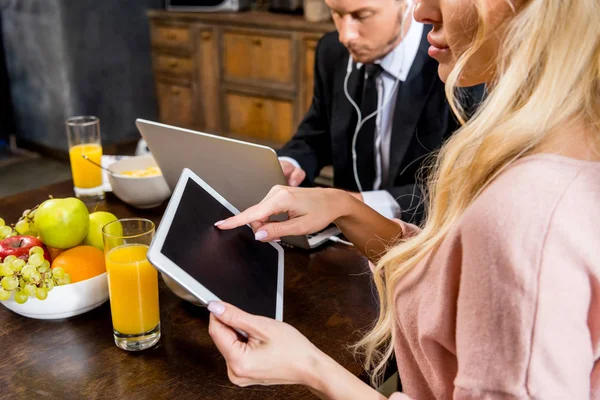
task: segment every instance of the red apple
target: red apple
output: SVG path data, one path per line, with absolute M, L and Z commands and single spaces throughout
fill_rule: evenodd
M 0 259 L 2 260 L 8 256 L 12 255 L 22 259 L 27 260 L 29 256 L 29 251 L 32 247 L 37 246 L 41 247 L 44 251 L 44 258 L 50 262 L 51 262 L 51 258 L 49 252 L 40 239 L 30 236 L 13 236 L 3 239 L 0 243 Z

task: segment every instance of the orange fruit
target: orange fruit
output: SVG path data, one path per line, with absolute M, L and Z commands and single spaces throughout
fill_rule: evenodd
M 106 272 L 104 253 L 94 246 L 80 245 L 67 250 L 59 254 L 52 262 L 51 268 L 62 267 L 67 274 L 69 274 L 73 283 L 79 282 L 97 276 Z

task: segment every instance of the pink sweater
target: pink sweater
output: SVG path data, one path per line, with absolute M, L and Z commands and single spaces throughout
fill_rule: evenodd
M 439 249 L 401 281 L 396 292 L 397 319 L 395 348 L 399 371 L 405 394 L 416 399 L 571 399 L 600 398 L 600 213 L 600 163 L 581 161 L 549 154 L 541 154 L 523 158 L 497 178 L 468 209 L 445 239 Z M 405 399 L 405 395 L 396 393 L 390 399 Z M 404 225 L 406 230 L 417 229 L 410 225 Z

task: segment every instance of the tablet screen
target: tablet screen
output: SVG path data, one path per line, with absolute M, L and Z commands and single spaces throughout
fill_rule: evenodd
M 250 227 L 244 226 L 224 232 L 213 226 L 216 221 L 225 219 L 233 215 L 230 211 L 208 193 L 192 179 L 188 179 L 162 247 L 161 253 L 222 300 L 230 303 L 250 313 L 275 318 L 277 301 L 278 251 L 270 244 L 256 241 Z

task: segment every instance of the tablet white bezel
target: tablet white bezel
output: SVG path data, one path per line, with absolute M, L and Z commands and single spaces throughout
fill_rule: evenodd
M 239 214 L 239 211 L 190 169 L 184 168 L 182 172 L 163 216 L 148 251 L 148 259 L 157 269 L 170 277 L 206 305 L 211 301 L 220 301 L 221 299 L 217 296 L 173 262 L 161 252 L 164 242 L 169 231 L 180 201 L 188 180 L 192 180 L 199 185 L 231 212 L 235 215 Z M 274 247 L 278 253 L 278 270 L 276 304 L 276 319 L 282 322 L 283 314 L 284 263 L 284 252 L 282 247 L 278 243 L 269 242 L 268 244 Z

